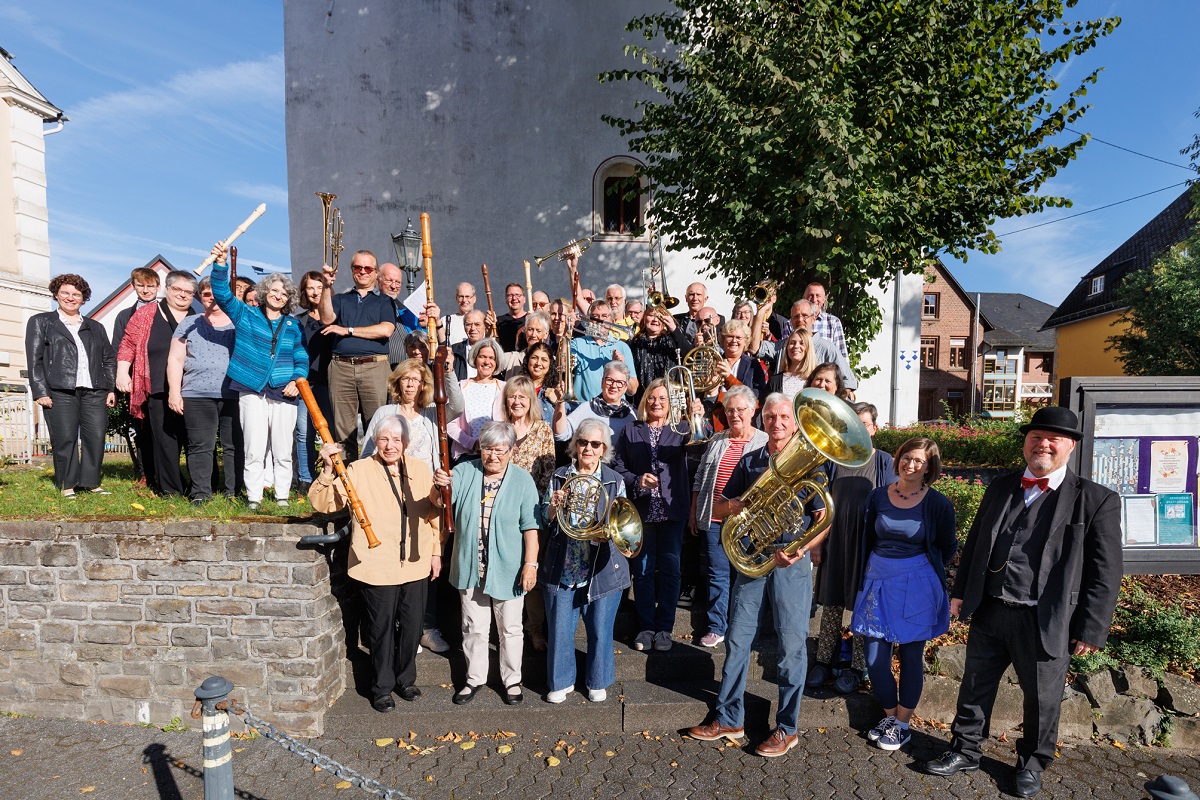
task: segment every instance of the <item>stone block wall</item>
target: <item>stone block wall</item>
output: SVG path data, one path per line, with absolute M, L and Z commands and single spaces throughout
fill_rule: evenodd
M 259 715 L 296 734 L 320 735 L 324 711 L 343 691 L 344 636 L 341 611 L 331 591 L 329 566 L 319 551 L 298 545 L 299 536 L 326 532 L 322 526 L 289 524 L 229 524 L 193 520 L 177 522 L 114 521 L 74 522 L 0 522 L 0 710 L 66 718 L 161 724 L 190 714 L 194 689 L 209 675 L 221 674 L 237 686 L 233 696 Z

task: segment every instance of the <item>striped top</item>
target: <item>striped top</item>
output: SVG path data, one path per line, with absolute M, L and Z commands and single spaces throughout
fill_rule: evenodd
M 738 441 L 730 439 L 727 450 L 722 455 L 719 462 L 713 496 L 714 498 L 723 496 L 724 489 L 737 465 L 740 461 L 748 441 Z M 721 522 L 714 518 L 711 522 Z

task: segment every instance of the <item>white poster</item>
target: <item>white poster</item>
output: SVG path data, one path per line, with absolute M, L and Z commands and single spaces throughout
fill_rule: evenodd
M 1151 442 L 1151 462 L 1149 492 L 1154 493 L 1181 493 L 1186 492 L 1189 462 L 1187 440 L 1156 440 Z

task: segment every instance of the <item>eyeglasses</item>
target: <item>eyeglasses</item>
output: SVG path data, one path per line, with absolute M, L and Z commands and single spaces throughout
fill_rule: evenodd
M 213 292 L 211 290 L 207 290 L 200 293 L 201 298 L 202 297 L 211 297 L 213 296 Z
M 923 466 L 928 463 L 926 460 L 906 455 L 900 458 L 900 463 L 908 463 L 918 467 Z
M 624 387 L 628 385 L 628 381 L 622 379 L 610 378 L 604 378 L 603 381 L 604 384 L 616 387 Z
M 524 296 L 523 293 L 518 292 L 506 293 L 506 298 L 510 299 L 515 298 L 521 298 Z
M 600 449 L 604 446 L 604 442 L 584 439 L 578 439 L 577 442 L 578 447 L 582 448 L 587 447 L 596 450 Z
M 182 295 L 191 295 L 195 294 L 195 290 L 187 287 L 173 286 L 169 288 L 172 291 Z
M 507 452 L 510 448 L 506 446 L 499 446 L 497 447 L 485 447 L 481 448 L 481 453 L 492 455 L 502 455 Z
M 352 270 L 359 273 L 368 274 L 374 273 L 376 271 L 376 267 L 363 265 L 352 265 Z

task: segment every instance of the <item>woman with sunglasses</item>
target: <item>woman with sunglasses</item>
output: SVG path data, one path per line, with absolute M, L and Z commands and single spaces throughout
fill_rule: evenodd
M 622 476 L 606 464 L 612 460 L 611 431 L 602 419 L 589 418 L 579 422 L 569 446 L 572 463 L 555 471 L 538 511 L 548 535 L 536 582 L 543 592 L 549 634 L 547 662 L 548 703 L 563 703 L 576 682 L 575 632 L 582 615 L 587 637 L 585 676 L 588 700 L 602 703 L 607 697 L 607 689 L 615 679 L 613 632 L 616 614 L 623 592 L 630 584 L 629 564 L 610 539 L 581 541 L 568 536 L 560 527 L 559 514 L 568 514 L 578 522 L 578 510 L 567 509 L 568 496 L 563 487 L 573 475 L 591 475 L 601 481 L 610 501 L 626 495 Z M 594 513 L 602 520 L 608 509 L 596 507 Z
M 174 331 L 167 363 L 168 406 L 184 419 L 187 435 L 186 461 L 191 480 L 191 503 L 201 505 L 211 500 L 218 486 L 222 486 L 226 497 L 235 498 L 241 483 L 242 440 L 237 393 L 231 388 L 227 371 L 234 344 L 235 327 L 231 319 L 216 303 L 210 278 L 206 277 L 199 283 L 199 298 L 204 310 L 203 314 L 186 317 Z M 218 433 L 222 449 L 223 480 L 219 480 L 215 456 Z
M 669 368 L 677 365 L 683 354 L 691 350 L 692 346 L 684 332 L 673 316 L 660 307 L 651 307 L 643 316 L 639 333 L 630 343 L 637 375 L 647 383 L 665 376 Z M 639 403 L 647 390 L 639 386 L 639 391 L 633 400 Z

